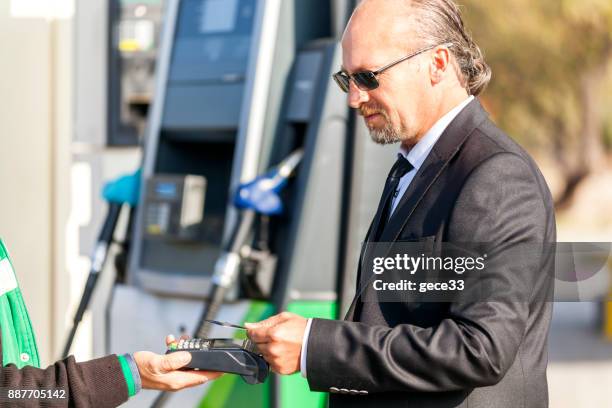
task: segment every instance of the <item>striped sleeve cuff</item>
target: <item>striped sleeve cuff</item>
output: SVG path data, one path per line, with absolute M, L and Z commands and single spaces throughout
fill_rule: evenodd
M 125 354 L 118 357 L 127 386 L 128 392 L 129 397 L 136 395 L 142 388 L 141 380 L 138 368 L 132 355 L 130 354 Z

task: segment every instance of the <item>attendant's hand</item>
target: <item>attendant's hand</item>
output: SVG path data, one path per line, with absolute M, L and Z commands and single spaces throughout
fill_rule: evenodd
M 191 355 L 187 352 L 176 352 L 164 355 L 160 355 L 146 351 L 134 352 L 134 358 L 140 374 L 143 389 L 152 389 L 166 391 L 175 391 L 203 384 L 210 380 L 218 378 L 223 373 L 191 370 L 179 370 L 191 361 Z M 175 341 L 174 337 L 170 335 L 166 339 L 166 344 L 169 345 Z
M 291 374 L 300 370 L 300 360 L 303 336 L 305 331 L 308 320 L 300 316 L 288 312 L 284 312 L 257 323 L 245 323 L 245 326 L 248 330 L 248 337 L 256 343 L 257 347 L 271 367 L 273 371 L 279 374 Z

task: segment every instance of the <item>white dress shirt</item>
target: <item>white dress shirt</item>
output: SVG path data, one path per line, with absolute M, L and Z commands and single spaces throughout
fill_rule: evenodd
M 392 199 L 392 206 L 389 217 L 393 214 L 399 202 L 418 171 L 442 134 L 448 126 L 455 118 L 474 98 L 474 96 L 470 96 L 454 108 L 437 121 L 418 143 L 408 151 L 401 147 L 399 153 L 405 157 L 412 165 L 413 169 L 407 173 L 400 179 L 396 193 Z M 300 367 L 301 375 L 306 379 L 306 360 L 308 339 L 312 322 L 309 318 L 305 329 L 302 341 L 302 348 L 300 358 Z

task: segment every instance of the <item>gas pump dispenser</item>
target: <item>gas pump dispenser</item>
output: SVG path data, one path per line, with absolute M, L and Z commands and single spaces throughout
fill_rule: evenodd
M 331 36 L 330 7 L 329 0 L 302 1 L 298 0 L 173 0 L 167 2 L 157 65 L 155 93 L 145 136 L 146 144 L 143 158 L 141 200 L 136 214 L 126 285 L 116 285 L 109 308 L 109 351 L 147 349 L 163 351 L 160 340 L 168 333 L 193 333 L 210 290 L 215 266 L 237 220 L 237 213 L 232 204 L 232 194 L 241 182 L 252 180 L 303 143 L 303 136 L 296 135 L 295 140 L 279 143 L 288 92 L 286 86 L 298 50 L 313 39 Z M 246 385 L 236 376 L 227 375 L 219 382 L 173 395 L 168 406 L 196 406 L 204 399 L 215 399 L 213 406 L 245 406 L 235 400 L 242 398 L 251 406 L 268 406 L 272 395 L 270 380 L 261 385 Z M 238 322 L 259 320 L 275 312 L 269 294 L 261 293 L 255 299 L 244 296 L 238 285 L 233 285 L 216 317 L 222 320 Z M 136 406 L 149 406 L 156 394 L 145 392 L 128 404 Z M 273 291 L 273 276 L 278 274 L 272 256 L 268 266 L 267 292 Z M 253 265 L 259 251 L 253 245 L 248 264 Z M 228 332 L 214 329 L 210 336 L 228 337 Z M 258 219 L 254 230 L 263 231 L 260 227 L 266 220 Z M 313 88 L 312 84 L 299 82 L 300 89 Z
M 137 214 L 136 233 L 130 264 L 129 283 L 159 294 L 199 297 L 208 292 L 212 271 L 203 272 L 207 265 L 213 265 L 220 255 L 223 241 L 227 240 L 236 216 L 230 205 L 230 193 L 241 182 L 250 180 L 271 166 L 270 155 L 276 137 L 286 83 L 297 49 L 312 39 L 329 35 L 329 2 L 325 0 L 303 1 L 209 0 L 176 0 L 168 2 L 158 65 L 156 93 L 147 132 L 143 171 L 143 203 Z M 189 194 L 178 196 L 178 188 L 189 187 Z M 179 198 L 184 205 L 178 206 Z

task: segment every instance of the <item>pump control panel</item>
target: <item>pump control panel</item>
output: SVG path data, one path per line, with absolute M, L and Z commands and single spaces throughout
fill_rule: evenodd
M 206 185 L 206 180 L 203 176 L 189 175 L 157 175 L 148 179 L 146 187 L 145 214 L 145 232 L 147 236 L 180 240 L 194 240 L 199 237 L 201 224 L 203 220 Z

